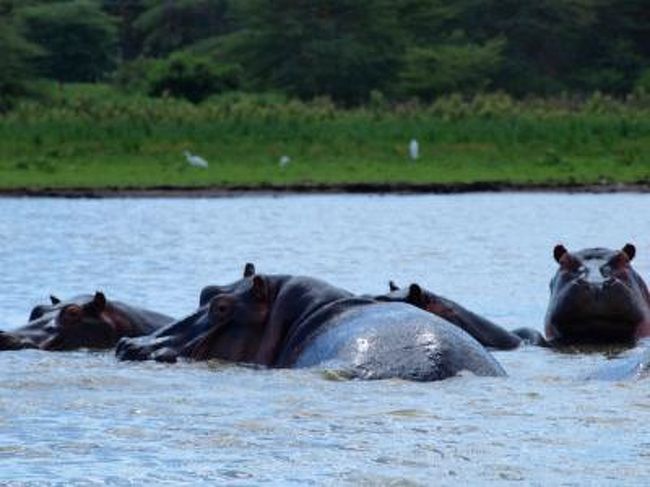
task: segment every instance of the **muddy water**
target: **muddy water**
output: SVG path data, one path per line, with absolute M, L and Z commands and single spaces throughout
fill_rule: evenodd
M 582 377 L 608 360 L 602 353 L 579 355 L 527 348 L 494 354 L 508 372 L 509 378 L 479 378 L 468 375 L 437 383 L 338 381 L 314 371 L 260 370 L 217 363 L 181 364 L 117 363 L 111 353 L 0 352 L 0 484 L 102 484 L 184 483 L 302 485 L 445 485 L 523 482 L 528 485 L 646 484 L 650 468 L 650 379 L 624 382 L 585 381 Z M 194 309 L 201 286 L 236 279 L 246 261 L 254 261 L 259 271 L 315 275 L 356 292 L 384 292 L 389 278 L 405 285 L 415 280 L 509 328 L 524 326 L 541 327 L 554 262 L 550 252 L 557 241 L 575 249 L 594 245 L 618 247 L 629 241 L 637 244 L 636 269 L 650 279 L 650 195 L 473 194 L 457 196 L 325 196 L 212 199 L 88 200 L 0 199 L 0 303 L 4 329 L 21 325 L 32 306 L 54 293 L 63 297 L 101 289 L 110 297 L 180 316 Z

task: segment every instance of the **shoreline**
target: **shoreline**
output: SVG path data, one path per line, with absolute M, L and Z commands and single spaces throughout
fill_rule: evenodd
M 603 194 L 612 193 L 650 193 L 650 182 L 581 184 L 571 183 L 547 184 L 521 184 L 501 182 L 474 182 L 472 183 L 354 183 L 332 184 L 298 184 L 280 185 L 270 184 L 248 185 L 198 186 L 169 186 L 165 185 L 146 187 L 99 187 L 95 188 L 77 187 L 32 187 L 0 188 L 0 198 L 19 197 L 39 197 L 79 199 L 130 198 L 209 198 L 255 196 L 278 196 L 332 194 L 373 194 L 377 195 L 390 194 L 444 194 L 526 192 Z

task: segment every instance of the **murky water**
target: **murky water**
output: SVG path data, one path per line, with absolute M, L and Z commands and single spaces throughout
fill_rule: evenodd
M 508 378 L 460 377 L 437 383 L 334 381 L 314 371 L 264 370 L 214 363 L 118 363 L 110 353 L 46 353 L 32 350 L 0 353 L 0 484 L 146 484 L 183 483 L 303 485 L 447 485 L 522 482 L 527 485 L 646 485 L 650 471 L 650 380 L 615 382 L 586 381 L 581 378 L 607 359 L 600 354 L 572 355 L 526 348 L 494 354 L 510 374 Z M 620 247 L 628 241 L 637 244 L 636 269 L 650 278 L 650 195 L 477 194 L 456 196 L 319 196 L 274 198 L 111 200 L 0 199 L 0 303 L 4 328 L 22 325 L 31 307 L 53 293 L 63 297 L 101 289 L 110 297 L 180 316 L 194 309 L 201 286 L 237 279 L 246 260 L 255 262 L 259 272 L 312 274 L 359 293 L 386 291 L 389 278 L 404 285 L 416 281 L 510 328 L 525 326 L 541 328 L 550 277 L 556 267 L 550 253 L 558 241 L 573 249 L 594 245 Z

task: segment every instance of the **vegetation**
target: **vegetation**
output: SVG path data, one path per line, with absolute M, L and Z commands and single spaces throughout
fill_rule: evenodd
M 580 102 L 570 98 L 516 100 L 504 94 L 463 98 L 458 95 L 439 98 L 431 104 L 389 104 L 379 98 L 367 106 L 350 109 L 339 109 L 326 97 L 305 102 L 278 95 L 251 95 L 232 93 L 212 97 L 199 104 L 177 99 L 126 95 L 106 85 L 53 86 L 50 95 L 41 101 L 24 101 L 2 119 L 0 126 L 0 187 L 116 187 L 242 185 L 314 183 L 336 184 L 361 182 L 454 183 L 490 181 L 521 183 L 571 183 L 632 182 L 650 179 L 649 151 L 650 145 L 650 97 L 630 97 L 624 103 L 601 94 Z M 181 154 L 186 149 L 209 160 L 209 169 L 191 168 Z M 420 141 L 420 159 L 411 162 L 406 151 L 410 138 Z M 292 160 L 284 169 L 277 163 L 284 154 Z
M 516 183 L 626 181 L 650 180 L 649 170 L 650 12 L 644 0 L 369 0 L 177 0 L 0 0 L 0 186 L 129 186 L 287 183 L 511 181 Z M 190 168 L 182 160 L 182 150 L 197 152 L 212 163 L 206 172 Z M 411 164 L 406 157 L 406 145 L 412 137 L 421 142 L 421 157 Z M 293 161 L 281 171 L 276 161 L 285 154 Z
M 237 67 L 241 83 L 237 88 L 252 91 L 275 91 L 305 99 L 327 95 L 337 103 L 356 104 L 367 102 L 371 91 L 381 91 L 389 100 L 430 99 L 449 93 L 473 94 L 480 91 L 504 91 L 513 97 L 600 92 L 622 96 L 647 83 L 650 66 L 650 13 L 644 0 L 541 0 L 534 2 L 511 0 L 314 0 L 308 2 L 291 0 L 0 0 L 0 18 L 3 33 L 0 46 L 22 62 L 11 71 L 17 79 L 24 78 L 31 64 L 32 72 L 54 80 L 83 82 L 112 79 L 116 69 L 128 73 L 128 63 L 151 59 L 165 59 L 183 53 L 207 59 L 219 66 Z M 37 45 L 43 53 L 36 60 L 25 43 Z M 215 85 L 215 94 L 223 88 Z
M 104 77 L 115 67 L 116 30 L 111 18 L 100 9 L 99 5 L 85 0 L 73 0 L 64 2 L 50 2 L 23 8 L 19 11 L 19 17 L 27 40 L 42 47 L 43 53 L 38 59 L 38 69 L 43 76 L 60 81 L 95 81 Z

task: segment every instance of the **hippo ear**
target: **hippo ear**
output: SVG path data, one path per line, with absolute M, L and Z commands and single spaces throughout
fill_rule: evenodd
M 52 305 L 56 305 L 61 303 L 61 300 L 53 295 L 50 295 L 50 300 L 52 304 Z
M 419 305 L 423 302 L 422 291 L 421 287 L 417 284 L 414 283 L 409 286 L 409 290 L 407 298 L 407 302 L 415 305 Z
M 105 295 L 101 292 L 97 291 L 93 298 L 92 304 L 96 311 L 100 312 L 103 311 L 106 306 L 106 300 Z
M 252 289 L 253 295 L 257 300 L 262 301 L 266 300 L 267 296 L 267 286 L 265 281 L 260 275 L 255 275 L 253 278 L 253 287 Z
M 629 261 L 632 261 L 636 253 L 636 249 L 634 245 L 629 243 L 628 243 L 623 247 L 622 251 L 627 257 Z
M 243 277 L 245 278 L 253 276 L 256 272 L 254 264 L 250 263 L 246 263 L 244 269 L 243 273 Z
M 563 245 L 559 244 L 554 247 L 553 254 L 554 258 L 559 264 L 561 259 L 568 251 Z

